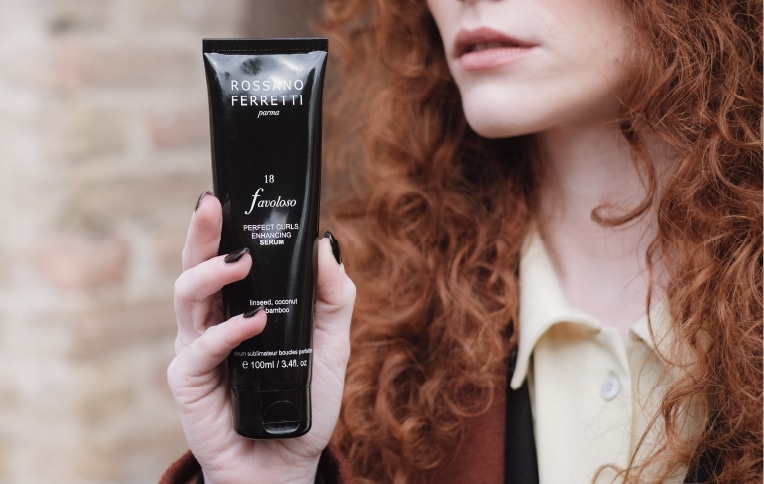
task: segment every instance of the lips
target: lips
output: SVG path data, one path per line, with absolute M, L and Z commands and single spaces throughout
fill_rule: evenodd
M 523 56 L 536 46 L 531 43 L 517 39 L 498 31 L 488 28 L 480 28 L 475 30 L 461 30 L 457 35 L 454 42 L 453 55 L 466 70 L 478 70 L 487 69 L 499 66 Z

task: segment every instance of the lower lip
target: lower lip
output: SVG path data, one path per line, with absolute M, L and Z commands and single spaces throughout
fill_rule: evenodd
M 525 57 L 531 52 L 532 47 L 504 47 L 500 48 L 494 48 L 473 52 L 466 53 L 459 57 L 458 62 L 462 69 L 466 71 L 475 71 L 488 70 L 503 66 Z

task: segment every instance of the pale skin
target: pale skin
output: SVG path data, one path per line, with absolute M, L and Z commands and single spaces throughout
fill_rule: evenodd
M 650 279 L 645 267 L 645 251 L 655 229 L 654 215 L 650 212 L 624 227 L 605 228 L 591 220 L 591 211 L 605 202 L 631 209 L 645 191 L 632 163 L 631 153 L 617 130 L 618 97 L 625 81 L 623 60 L 630 46 L 624 39 L 623 20 L 611 0 L 427 0 L 442 36 L 450 70 L 460 91 L 467 121 L 476 132 L 489 138 L 533 134 L 545 175 L 541 184 L 541 206 L 536 220 L 564 291 L 572 305 L 625 334 L 631 324 L 646 312 L 646 295 L 652 281 L 659 291 L 661 280 Z M 207 483 L 313 482 L 319 455 L 325 447 L 337 422 L 349 349 L 348 333 L 356 288 L 333 258 L 327 240 L 320 241 L 313 384 L 313 428 L 305 437 L 282 441 L 251 441 L 238 436 L 232 428 L 230 401 L 220 365 L 239 342 L 259 333 L 267 322 L 263 313 L 247 319 L 239 315 L 224 323 L 219 308 L 220 288 L 247 275 L 252 260 L 247 255 L 234 264 L 225 264 L 217 253 L 221 227 L 220 203 L 213 197 L 206 196 L 193 216 L 183 256 L 183 272 L 176 284 L 175 303 L 178 322 L 177 356 L 167 372 L 189 445 L 201 465 Z M 461 30 L 492 28 L 514 36 L 526 46 L 516 59 L 502 64 L 504 52 L 496 52 L 497 66 L 482 69 L 479 55 L 463 64 L 454 43 Z M 498 43 L 490 39 L 482 46 L 489 56 Z M 650 151 L 657 154 L 663 149 L 657 141 Z
M 224 377 L 223 363 L 230 352 L 242 341 L 260 333 L 267 323 L 265 313 L 261 312 L 248 319 L 240 315 L 222 323 L 220 289 L 225 285 L 245 277 L 251 267 L 251 257 L 246 255 L 236 262 L 228 264 L 217 254 L 222 224 L 221 205 L 214 196 L 203 196 L 192 217 L 187 239 L 182 255 L 183 272 L 175 284 L 175 304 L 178 327 L 175 358 L 168 368 L 168 380 L 180 414 L 188 445 L 201 465 L 206 483 L 249 483 L 256 482 L 313 483 L 320 454 L 327 445 L 338 418 L 346 365 L 349 355 L 349 326 L 355 295 L 355 287 L 335 259 L 327 239 L 319 240 L 312 391 L 313 397 L 313 422 L 311 431 L 303 437 L 284 440 L 256 441 L 241 437 L 233 430 L 230 396 Z
M 542 203 L 535 219 L 567 299 L 573 306 L 626 335 L 631 324 L 645 314 L 647 294 L 652 280 L 646 269 L 646 249 L 655 232 L 654 213 L 650 212 L 629 224 L 615 228 L 601 226 L 591 218 L 592 210 L 606 203 L 627 211 L 638 204 L 646 190 L 635 168 L 629 147 L 618 129 L 619 98 L 629 80 L 626 66 L 631 48 L 625 18 L 618 1 L 609 0 L 430 0 L 426 1 L 441 32 L 449 68 L 460 91 L 467 121 L 476 132 L 491 139 L 532 134 L 537 148 L 536 163 L 543 165 L 539 199 Z M 649 147 L 658 172 L 668 159 L 666 149 L 654 139 Z M 655 268 L 653 300 L 660 301 L 660 267 Z
M 635 169 L 626 143 L 612 127 L 606 126 L 589 126 L 567 132 L 548 132 L 538 136 L 541 154 L 546 165 L 546 178 L 541 186 L 541 211 L 537 218 L 539 229 L 566 297 L 573 306 L 596 318 L 604 325 L 616 328 L 625 336 L 633 323 L 645 314 L 648 289 L 653 281 L 652 302 L 660 301 L 663 294 L 660 283 L 664 275 L 660 263 L 655 267 L 653 276 L 648 272 L 645 258 L 648 245 L 655 235 L 654 211 L 649 211 L 631 223 L 616 227 L 604 227 L 591 218 L 592 210 L 607 202 L 627 209 L 635 206 L 644 194 L 644 188 Z

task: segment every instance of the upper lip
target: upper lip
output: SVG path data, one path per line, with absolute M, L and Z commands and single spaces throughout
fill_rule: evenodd
M 467 53 L 471 52 L 475 47 L 485 44 L 500 44 L 509 47 L 531 47 L 533 44 L 518 39 L 499 31 L 484 27 L 471 30 L 464 29 L 459 31 L 454 42 L 454 56 L 458 58 Z

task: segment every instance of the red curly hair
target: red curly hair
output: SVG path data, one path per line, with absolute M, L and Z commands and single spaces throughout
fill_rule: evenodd
M 487 410 L 497 392 L 504 392 L 508 356 L 515 344 L 520 249 L 536 211 L 536 178 L 528 139 L 489 140 L 478 137 L 466 124 L 458 93 L 447 68 L 437 28 L 423 0 L 326 0 L 322 28 L 331 39 L 334 82 L 326 117 L 328 123 L 326 209 L 345 249 L 347 268 L 358 288 L 343 408 L 334 439 L 350 460 L 359 482 L 420 482 L 453 455 L 466 419 Z M 621 131 L 633 148 L 635 162 L 652 186 L 643 204 L 621 217 L 601 217 L 602 223 L 617 224 L 655 207 L 659 232 L 646 257 L 651 264 L 661 261 L 671 277 L 666 291 L 676 334 L 675 355 L 692 353 L 695 362 L 667 392 L 654 423 L 665 429 L 666 440 L 642 459 L 621 471 L 626 481 L 639 482 L 648 467 L 660 462 L 668 475 L 680 466 L 706 468 L 713 483 L 762 482 L 762 175 L 761 115 L 762 101 L 761 2 L 713 0 L 625 0 L 636 44 L 632 88 L 623 101 Z M 658 136 L 677 150 L 667 181 L 659 191 L 645 145 L 646 136 Z M 700 413 L 706 416 L 706 433 L 689 440 L 680 434 L 682 414 L 702 394 Z

